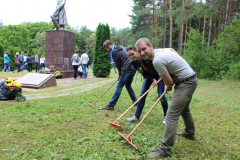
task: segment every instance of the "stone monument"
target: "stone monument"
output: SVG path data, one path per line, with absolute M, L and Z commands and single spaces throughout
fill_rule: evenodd
M 53 65 L 60 68 L 64 78 L 69 77 L 73 77 L 74 73 L 72 66 L 71 58 L 73 54 L 75 51 L 75 33 L 70 32 L 65 30 L 66 20 L 66 15 L 64 7 L 66 0 L 57 0 L 57 8 L 53 15 L 51 17 L 55 26 L 56 30 L 46 31 L 45 53 L 45 64 L 48 68 L 52 65 Z

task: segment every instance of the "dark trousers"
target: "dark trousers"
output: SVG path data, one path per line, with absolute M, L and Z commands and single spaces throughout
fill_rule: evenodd
M 77 78 L 78 65 L 73 65 L 74 73 L 74 78 Z
M 45 70 L 45 64 L 43 63 L 41 63 L 41 69 L 43 69 L 44 68 Z
M 83 73 L 83 72 L 78 71 L 78 73 L 82 79 Z
M 17 69 L 18 69 L 17 72 L 20 72 L 20 63 L 19 65 L 15 64 L 14 71 Z
M 36 66 L 36 72 L 40 71 L 39 70 L 39 63 L 37 62 L 35 62 Z
M 145 100 L 147 96 L 147 93 L 138 103 L 137 109 L 135 113 L 135 116 L 139 119 L 145 104 Z M 149 89 L 153 82 L 153 81 L 154 80 L 145 78 L 142 85 L 142 89 L 140 95 L 140 97 Z M 158 88 L 157 89 L 159 98 L 164 92 L 165 90 L 165 85 L 162 79 L 158 84 Z M 163 110 L 164 115 L 165 117 L 168 109 L 168 103 L 166 98 L 165 96 L 161 99 L 161 103 Z M 157 80 L 161 79 L 160 78 L 160 76 L 159 76 Z
M 31 72 L 32 72 L 32 63 L 28 63 L 28 71 Z

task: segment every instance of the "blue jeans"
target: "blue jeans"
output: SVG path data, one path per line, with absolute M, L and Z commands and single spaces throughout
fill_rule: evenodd
M 115 106 L 118 100 L 122 90 L 123 86 L 125 85 L 126 88 L 133 102 L 135 102 L 137 99 L 135 95 L 134 91 L 131 86 L 131 84 L 132 82 L 136 71 L 134 67 L 132 65 L 128 72 L 124 75 L 121 75 L 115 90 L 115 92 L 111 100 L 108 105 L 109 106 L 115 107 L 113 106 Z
M 22 61 L 21 66 L 21 71 L 23 71 L 25 66 L 25 62 Z
M 83 78 L 86 78 L 87 77 L 87 73 L 86 70 L 87 64 L 83 64 L 81 65 L 83 72 Z
M 4 67 L 3 72 L 6 72 L 7 67 L 8 68 L 8 72 L 10 72 L 10 63 L 4 63 Z
M 45 70 L 45 64 L 43 63 L 41 63 L 41 69 L 43 69 L 44 68 Z
M 20 64 L 19 65 L 15 64 L 15 67 L 14 67 L 14 73 L 16 69 L 17 69 L 17 72 L 20 72 L 20 68 L 21 68 Z M 17 68 L 18 68 L 18 69 Z
M 145 100 L 147 96 L 147 93 L 138 103 L 138 105 L 135 113 L 135 117 L 139 119 L 141 115 L 143 108 L 145 104 Z M 140 97 L 148 90 L 153 82 L 153 80 L 151 79 L 147 79 L 145 78 L 142 85 L 142 89 L 140 95 Z M 158 84 L 157 86 L 158 91 L 158 95 L 159 97 L 164 93 L 165 89 L 165 85 L 162 79 Z M 168 109 L 168 103 L 166 98 L 165 96 L 161 99 L 162 108 L 163 108 L 164 115 L 165 117 Z M 160 78 L 159 76 L 157 80 L 161 79 Z
M 79 74 L 82 79 L 83 73 L 83 72 L 78 71 L 78 76 Z
M 40 71 L 39 70 L 39 63 L 38 62 L 34 62 L 36 63 L 36 72 Z

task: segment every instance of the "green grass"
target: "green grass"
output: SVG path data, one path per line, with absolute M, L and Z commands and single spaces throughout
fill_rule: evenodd
M 132 136 L 133 142 L 141 151 L 136 150 L 117 134 L 118 129 L 110 126 L 108 122 L 116 120 L 129 106 L 131 102 L 130 98 L 125 88 L 124 88 L 114 111 L 110 111 L 100 110 L 101 106 L 107 105 L 114 92 L 114 88 L 110 89 L 96 104 L 97 110 L 88 105 L 93 102 L 110 86 L 112 82 L 109 83 L 100 88 L 79 94 L 65 97 L 40 99 L 20 102 L 0 102 L 0 119 L 1 123 L 0 132 L 0 159 L 148 159 L 146 154 L 154 150 L 158 149 L 162 137 L 164 133 L 164 125 L 161 124 L 163 117 L 162 109 L 159 103 Z M 171 155 L 168 159 L 240 159 L 240 145 L 239 141 L 240 137 L 240 109 L 239 105 L 240 99 L 240 82 L 234 81 L 219 81 L 199 80 L 199 85 L 192 99 L 191 108 L 196 128 L 196 141 L 191 141 L 181 137 L 176 137 L 175 143 Z M 124 134 L 129 134 L 138 123 L 131 123 L 126 122 L 126 118 L 134 115 L 135 107 L 118 122 L 125 130 L 120 132 Z M 145 105 L 141 119 L 158 98 L 156 92 L 156 88 L 149 93 Z M 136 84 L 134 79 L 132 86 L 138 96 L 142 87 L 139 75 Z M 178 126 L 178 131 L 182 131 L 185 128 L 181 117 Z M 169 103 L 172 92 L 166 94 Z M 116 78 L 116 75 L 112 74 L 109 78 Z

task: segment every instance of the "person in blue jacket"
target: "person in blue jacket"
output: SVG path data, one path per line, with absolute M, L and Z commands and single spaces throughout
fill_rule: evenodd
M 110 102 L 105 106 L 101 108 L 103 109 L 110 110 L 114 110 L 114 106 L 115 106 L 120 96 L 123 86 L 125 86 L 133 102 L 134 103 L 137 99 L 135 95 L 135 93 L 132 87 L 131 86 L 136 70 L 133 66 L 132 64 L 132 60 L 129 57 L 125 48 L 121 46 L 117 45 L 114 45 L 110 40 L 106 40 L 103 45 L 103 47 L 110 52 L 110 57 L 114 62 L 115 63 L 119 73 L 118 82 L 117 86 L 116 87 L 115 92 Z

